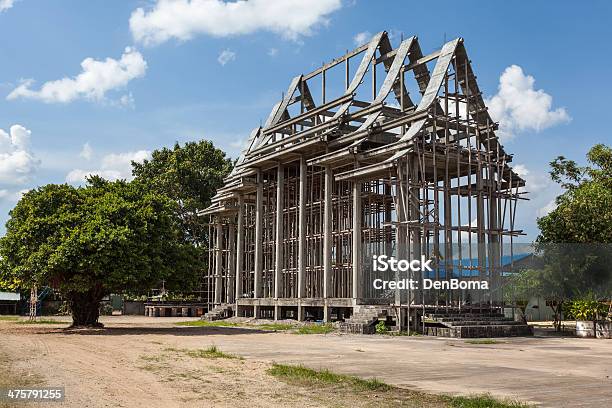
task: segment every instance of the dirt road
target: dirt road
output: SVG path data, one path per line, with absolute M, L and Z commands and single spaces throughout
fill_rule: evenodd
M 99 331 L 64 332 L 58 325 L 23 325 L 0 321 L 0 351 L 8 355 L 15 370 L 23 375 L 38 375 L 46 385 L 66 387 L 66 401 L 52 406 L 79 407 L 211 407 L 328 406 L 334 396 L 286 384 L 265 373 L 272 362 L 303 364 L 315 369 L 328 368 L 335 372 L 378 378 L 392 385 L 435 393 L 468 394 L 489 392 L 494 395 L 539 403 L 545 406 L 602 407 L 612 401 L 612 342 L 603 340 L 550 338 L 506 339 L 496 344 L 470 344 L 466 341 L 408 337 L 338 335 L 303 335 L 263 332 L 237 328 L 203 327 L 176 327 L 175 322 L 189 319 L 130 317 L 110 317 L 102 319 L 107 328 Z M 224 352 L 237 354 L 245 359 L 201 359 L 189 357 L 189 351 L 206 348 L 214 344 Z M 368 405 L 356 398 L 351 404 L 358 406 Z

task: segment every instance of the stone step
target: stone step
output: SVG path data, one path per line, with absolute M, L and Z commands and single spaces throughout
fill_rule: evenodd
M 425 334 L 430 336 L 460 338 L 483 338 L 506 337 L 529 336 L 533 336 L 533 330 L 530 326 L 522 324 L 516 325 L 489 325 L 485 326 L 479 325 L 472 325 L 448 327 L 427 327 Z
M 497 325 L 521 325 L 525 323 L 517 321 L 458 321 L 456 322 L 443 322 L 448 326 L 454 327 L 459 326 L 476 326 Z
M 347 321 L 343 322 L 340 322 L 338 325 L 340 332 L 346 333 L 359 334 L 375 334 L 375 327 L 370 324 L 354 323 Z
M 511 318 L 502 317 L 500 318 L 478 317 L 468 317 L 464 318 L 443 318 L 429 319 L 438 322 L 445 323 L 449 323 L 465 321 L 477 321 L 481 322 L 494 321 L 515 321 Z

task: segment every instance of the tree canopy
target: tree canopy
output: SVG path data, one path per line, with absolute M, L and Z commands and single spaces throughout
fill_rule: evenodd
M 612 243 L 612 148 L 598 143 L 587 154 L 589 165 L 585 166 L 578 166 L 575 161 L 560 156 L 551 162 L 551 178 L 562 186 L 566 191 L 556 199 L 557 208 L 537 221 L 541 232 L 537 240 L 542 243 Z
M 193 266 L 197 261 L 194 247 L 185 241 L 175 216 L 177 203 L 137 181 L 131 182 L 121 181 L 111 182 L 92 176 L 85 187 L 49 184 L 26 193 L 11 212 L 4 237 L 0 238 L 0 280 L 6 287 L 19 288 L 48 285 L 59 291 L 69 303 L 75 325 L 91 325 L 97 323 L 99 302 L 106 295 L 124 290 L 146 289 L 164 279 L 170 286 L 179 284 L 183 287 L 189 283 Z
M 558 329 L 563 306 L 568 300 L 584 298 L 589 296 L 608 297 L 612 294 L 612 275 L 610 267 L 612 258 L 612 148 L 599 143 L 591 148 L 587 155 L 588 165 L 580 166 L 574 161 L 561 156 L 552 161 L 550 173 L 552 180 L 560 184 L 565 191 L 556 198 L 557 207 L 547 215 L 537 220 L 540 231 L 536 241 L 537 254 L 541 264 L 540 268 L 525 271 L 510 282 L 511 290 L 528 300 L 530 296 L 540 296 L 547 300 L 555 312 L 555 322 Z
M 195 142 L 188 142 L 183 145 L 176 143 L 172 149 L 164 148 L 153 151 L 151 160 L 146 160 L 142 163 L 133 162 L 133 174 L 139 182 L 145 184 L 151 189 L 167 196 L 176 201 L 175 211 L 181 222 L 182 229 L 187 239 L 197 246 L 201 244 L 206 245 L 207 232 L 204 227 L 206 221 L 197 215 L 197 211 L 208 207 L 217 189 L 223 185 L 223 179 L 228 175 L 232 168 L 232 162 L 221 149 L 217 149 L 211 141 L 202 140 Z

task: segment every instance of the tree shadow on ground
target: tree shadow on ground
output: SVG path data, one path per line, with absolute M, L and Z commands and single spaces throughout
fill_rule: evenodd
M 110 335 L 114 336 L 127 335 L 162 335 L 185 336 L 227 335 L 252 334 L 260 334 L 271 333 L 271 331 L 238 327 L 192 327 L 187 326 L 183 327 L 115 327 L 93 328 L 66 328 L 55 332 L 66 335 Z

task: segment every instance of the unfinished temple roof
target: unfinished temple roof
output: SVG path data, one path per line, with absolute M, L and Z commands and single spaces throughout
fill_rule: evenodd
M 343 168 L 334 174 L 334 180 L 372 180 L 388 174 L 415 148 L 416 141 L 435 141 L 438 149 L 448 144 L 463 148 L 457 151 L 459 165 L 439 171 L 450 178 L 463 176 L 485 156 L 498 167 L 497 188 L 510 189 L 524 186 L 524 181 L 509 167 L 512 157 L 506 153 L 495 134 L 497 127 L 489 115 L 461 37 L 448 42 L 439 49 L 424 56 L 416 36 L 402 41 L 397 48 L 392 48 L 387 32 L 379 32 L 367 43 L 311 72 L 294 77 L 280 101 L 274 105 L 264 125 L 253 130 L 230 175 L 226 178 L 224 187 L 219 189 L 210 207 L 201 214 L 210 214 L 236 210 L 235 200 L 240 193 L 250 193 L 256 190 L 256 169 L 262 170 L 305 157 L 309 166 L 328 166 L 333 169 Z M 347 164 L 359 164 L 347 170 Z M 474 134 L 476 143 L 469 141 Z

